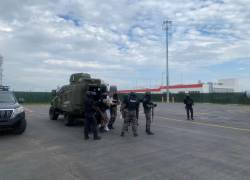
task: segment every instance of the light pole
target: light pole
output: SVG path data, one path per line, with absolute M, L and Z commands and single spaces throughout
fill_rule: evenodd
M 162 72 L 161 77 L 161 86 L 165 85 L 164 84 L 164 76 L 165 72 Z
M 2 68 L 3 62 L 3 58 L 0 53 L 0 85 L 3 85 L 3 66 Z
M 169 28 L 172 23 L 173 22 L 169 20 L 165 20 L 164 22 L 163 20 L 163 28 L 166 32 L 166 99 L 168 104 L 169 102 L 169 93 L 170 95 L 169 88 L 169 69 L 168 56 L 169 52 L 168 54 L 168 41 L 169 37 L 168 39 Z

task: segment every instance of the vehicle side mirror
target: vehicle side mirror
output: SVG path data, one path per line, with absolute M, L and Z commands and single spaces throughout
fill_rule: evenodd
M 56 95 L 56 90 L 52 90 L 52 92 L 51 93 L 54 98 Z
M 19 98 L 18 101 L 18 103 L 23 104 L 25 102 L 24 98 Z

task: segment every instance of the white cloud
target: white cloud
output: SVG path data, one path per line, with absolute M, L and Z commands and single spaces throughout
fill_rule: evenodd
M 160 79 L 165 67 L 165 46 L 164 33 L 162 29 L 162 21 L 168 17 L 173 21 L 170 40 L 170 67 L 172 72 L 181 74 L 185 73 L 190 82 L 195 80 L 191 75 L 191 70 L 201 74 L 212 66 L 235 61 L 239 59 L 249 59 L 250 55 L 250 6 L 247 0 L 226 0 L 222 3 L 217 0 L 208 0 L 204 1 L 198 0 L 177 0 L 173 2 L 167 2 L 163 0 L 140 0 L 136 1 L 124 0 L 109 0 L 102 2 L 95 0 L 88 1 L 76 0 L 39 1 L 25 0 L 21 2 L 18 0 L 0 1 L 0 52 L 4 57 L 4 80 L 18 89 L 34 88 L 38 89 L 42 87 L 33 82 L 43 79 L 45 83 L 47 79 L 44 74 L 50 75 L 54 80 L 62 83 L 61 78 L 67 79 L 70 73 L 82 71 L 93 73 L 98 77 L 106 78 L 110 81 L 117 82 L 120 87 L 129 87 L 134 86 L 134 81 L 139 81 L 145 79 Z M 53 83 L 43 84 L 49 90 L 53 88 Z M 35 77 L 31 69 L 37 69 Z M 172 82 L 178 81 L 176 76 L 172 78 Z M 210 79 L 204 76 L 198 78 Z M 52 73 L 57 71 L 57 75 Z M 219 79 L 220 74 L 216 75 Z
M 13 29 L 9 26 L 0 22 L 0 33 L 1 31 L 4 32 L 11 32 L 12 30 Z
M 92 61 L 84 62 L 73 60 L 56 60 L 50 59 L 52 60 L 45 60 L 44 63 L 51 65 L 61 66 L 65 67 L 78 68 L 85 68 L 102 69 L 116 69 L 120 70 L 124 68 L 119 65 L 110 65 L 102 64 L 95 62 Z

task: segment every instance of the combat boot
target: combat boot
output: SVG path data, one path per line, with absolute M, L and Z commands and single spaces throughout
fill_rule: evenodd
M 114 129 L 113 125 L 111 124 L 109 124 L 108 127 L 110 129 Z
M 147 128 L 146 133 L 149 135 L 154 135 L 154 133 L 150 131 L 152 130 L 148 129 Z
M 147 134 L 150 135 L 154 135 L 154 133 L 150 131 L 146 131 Z
M 121 132 L 121 135 L 119 136 L 124 137 L 124 132 Z
M 103 133 L 105 132 L 104 127 L 102 125 L 99 129 L 100 132 Z

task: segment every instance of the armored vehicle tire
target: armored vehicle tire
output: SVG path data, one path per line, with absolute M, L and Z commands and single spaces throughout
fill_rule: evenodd
M 23 118 L 22 121 L 21 119 L 15 127 L 14 126 L 13 133 L 18 135 L 22 134 L 25 130 L 27 125 L 26 122 L 25 118 L 24 120 Z
M 56 108 L 50 107 L 49 112 L 50 121 L 51 120 L 57 120 L 59 115 L 58 111 L 57 113 L 55 109 Z
M 74 120 L 72 115 L 68 113 L 65 113 L 64 116 L 64 122 L 65 126 L 72 126 L 74 124 Z

